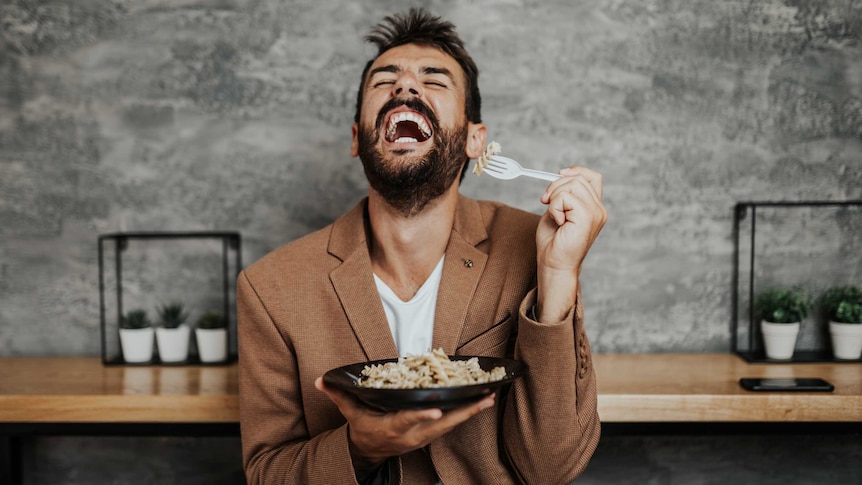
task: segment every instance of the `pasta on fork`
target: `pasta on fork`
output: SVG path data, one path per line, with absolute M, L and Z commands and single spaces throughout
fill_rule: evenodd
M 491 157 L 500 153 L 501 152 L 501 148 L 500 144 L 495 141 L 491 141 L 485 149 L 483 153 L 477 160 L 472 172 L 477 175 L 481 175 L 488 163 L 488 161 Z

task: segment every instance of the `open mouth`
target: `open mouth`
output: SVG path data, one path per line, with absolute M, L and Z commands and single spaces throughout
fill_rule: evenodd
M 432 132 L 426 119 L 421 115 L 415 112 L 404 111 L 390 115 L 385 134 L 385 138 L 388 142 L 397 143 L 408 143 L 423 142 L 427 140 L 432 136 Z

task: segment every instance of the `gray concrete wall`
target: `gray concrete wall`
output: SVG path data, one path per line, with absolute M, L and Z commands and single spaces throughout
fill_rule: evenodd
M 100 350 L 96 237 L 107 232 L 163 230 L 237 230 L 243 234 L 243 260 L 250 263 L 275 247 L 325 225 L 356 203 L 366 189 L 360 163 L 349 156 L 350 128 L 359 73 L 372 50 L 359 39 L 382 16 L 419 2 L 374 1 L 344 2 L 254 0 L 4 1 L 0 10 L 0 355 L 97 355 Z M 506 154 L 537 168 L 554 170 L 563 165 L 582 164 L 603 172 L 610 219 L 586 264 L 584 290 L 589 335 L 598 352 L 723 352 L 729 349 L 733 261 L 732 207 L 739 200 L 841 200 L 862 198 L 862 5 L 853 1 L 634 1 L 575 2 L 478 0 L 424 2 L 431 10 L 455 22 L 480 67 L 485 123 Z M 144 439 L 103 443 L 101 438 L 33 441 L 24 456 L 35 470 L 29 483 L 120 483 L 127 465 L 122 449 L 129 446 L 212 470 L 196 451 L 197 446 L 235 453 L 235 442 Z M 819 287 L 834 281 L 860 281 L 859 228 L 838 216 L 816 217 L 837 227 L 812 234 L 809 223 L 791 220 L 784 240 L 807 239 L 786 261 L 818 259 L 813 269 L 763 274 L 764 278 Z M 615 461 L 606 457 L 657 448 L 671 454 L 692 448 L 686 440 L 625 441 L 608 439 L 590 476 L 615 484 L 613 468 L 625 467 L 648 478 L 638 483 L 724 483 L 696 477 L 700 468 L 682 459 L 660 472 L 635 460 Z M 539 212 L 543 183 L 527 179 L 508 182 L 470 175 L 462 192 Z M 141 483 L 183 482 L 198 472 L 180 466 L 181 474 L 139 479 Z M 816 466 L 798 458 L 804 452 L 791 442 L 775 461 Z M 706 457 L 729 445 L 743 456 L 742 438 L 731 444 L 705 441 Z M 838 465 L 840 477 L 858 480 L 859 465 Z M 858 457 L 858 441 L 834 453 Z M 788 471 L 781 483 L 809 483 Z M 138 284 L 135 296 L 146 297 L 146 286 Z M 237 478 L 228 470 L 220 475 L 228 483 Z

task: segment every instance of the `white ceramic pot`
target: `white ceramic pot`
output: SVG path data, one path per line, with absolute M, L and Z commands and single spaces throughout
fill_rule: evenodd
M 800 326 L 800 322 L 788 323 L 775 323 L 762 320 L 761 327 L 767 359 L 786 360 L 790 359 L 793 355 Z
M 203 329 L 197 328 L 195 331 L 198 351 L 201 362 L 207 363 L 222 362 L 227 361 L 227 330 L 223 328 L 219 329 Z
M 858 323 L 842 323 L 830 321 L 829 328 L 833 350 L 833 354 L 836 359 L 849 360 L 859 359 L 862 355 L 862 324 Z
M 174 329 L 160 327 L 156 329 L 156 336 L 159 356 L 162 362 L 169 363 L 181 362 L 187 360 L 190 334 L 190 327 L 184 324 Z
M 152 327 L 137 329 L 130 329 L 120 328 L 119 330 L 121 347 L 124 361 L 128 363 L 140 363 L 151 362 L 153 355 L 154 332 Z

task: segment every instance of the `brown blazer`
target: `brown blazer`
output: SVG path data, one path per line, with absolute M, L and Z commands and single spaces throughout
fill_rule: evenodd
M 389 460 L 391 483 L 433 484 L 436 474 L 443 484 L 567 484 L 582 472 L 598 443 L 600 431 L 595 380 L 580 304 L 565 322 L 543 326 L 525 315 L 535 301 L 535 232 L 538 216 L 493 202 L 480 202 L 461 196 L 446 255 L 435 315 L 433 345 L 450 354 L 499 356 L 512 355 L 530 366 L 526 377 L 518 380 L 502 400 L 424 448 Z M 373 279 L 367 242 L 366 200 L 329 226 L 271 252 L 240 274 L 237 292 L 240 380 L 240 414 L 244 465 L 249 483 L 330 484 L 356 484 L 349 454 L 346 422 L 332 402 L 312 384 L 329 369 L 352 363 L 398 356 Z

